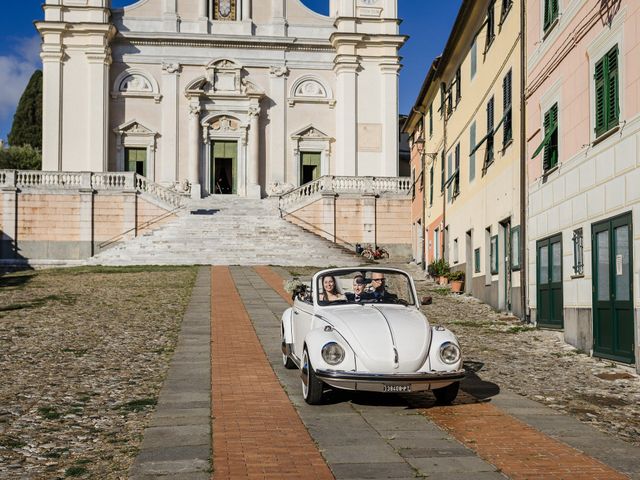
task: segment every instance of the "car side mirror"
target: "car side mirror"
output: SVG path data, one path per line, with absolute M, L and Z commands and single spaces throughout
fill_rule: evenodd
M 433 300 L 431 296 L 426 296 L 421 298 L 421 305 L 431 305 L 433 302 Z

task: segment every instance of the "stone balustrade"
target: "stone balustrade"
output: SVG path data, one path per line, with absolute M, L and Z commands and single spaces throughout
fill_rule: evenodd
M 301 186 L 280 196 L 279 205 L 281 210 L 289 212 L 321 196 L 322 192 L 330 192 L 336 194 L 356 194 L 383 195 L 390 194 L 404 196 L 410 194 L 412 185 L 410 177 L 354 177 L 332 176 L 323 176 L 316 180 Z
M 86 189 L 104 192 L 105 191 L 135 191 L 148 194 L 158 200 L 174 207 L 180 207 L 184 205 L 186 200 L 185 194 L 159 185 L 134 172 L 102 172 L 98 173 L 84 172 L 53 172 L 9 170 L 0 170 L 0 188 L 16 188 L 32 190 L 81 190 Z

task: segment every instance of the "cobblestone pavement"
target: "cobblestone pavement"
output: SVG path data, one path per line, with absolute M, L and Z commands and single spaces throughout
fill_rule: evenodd
M 154 407 L 175 344 L 180 324 L 195 276 L 195 268 L 169 268 L 85 269 L 68 269 L 20 273 L 0 276 L 0 479 L 55 479 L 73 476 L 98 479 L 124 479 L 139 447 L 144 427 Z
M 536 329 L 522 324 L 518 319 L 495 312 L 487 305 L 468 295 L 452 295 L 430 281 L 425 280 L 419 269 L 412 267 L 419 295 L 432 295 L 433 305 L 422 307 L 431 322 L 442 324 L 455 332 L 461 342 L 466 363 L 485 380 L 548 406 L 559 413 L 566 413 L 607 434 L 636 446 L 640 446 L 640 379 L 633 369 L 610 361 L 594 358 L 564 343 L 561 332 Z

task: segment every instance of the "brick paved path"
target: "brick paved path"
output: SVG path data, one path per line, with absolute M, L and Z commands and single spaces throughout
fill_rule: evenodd
M 278 381 L 266 358 L 234 283 L 228 268 L 224 267 L 212 267 L 212 388 L 213 420 L 213 455 L 214 479 L 271 479 L 333 479 L 332 475 Z
M 473 404 L 434 408 L 422 411 L 426 416 L 451 433 L 460 441 L 475 451 L 483 458 L 497 466 L 512 479 L 595 480 L 616 480 L 629 478 L 574 449 L 545 435 L 487 403 Z

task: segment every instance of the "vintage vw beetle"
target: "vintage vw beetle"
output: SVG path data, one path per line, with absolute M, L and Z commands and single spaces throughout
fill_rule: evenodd
M 308 404 L 322 404 L 326 386 L 349 390 L 404 393 L 432 390 L 440 403 L 451 403 L 457 395 L 460 381 L 464 376 L 460 346 L 454 334 L 445 328 L 431 325 L 419 309 L 415 287 L 411 277 L 397 268 L 337 268 L 320 271 L 306 284 L 298 282 L 291 291 L 294 301 L 294 305 L 283 313 L 281 325 L 283 364 L 288 369 L 300 368 L 303 397 Z

